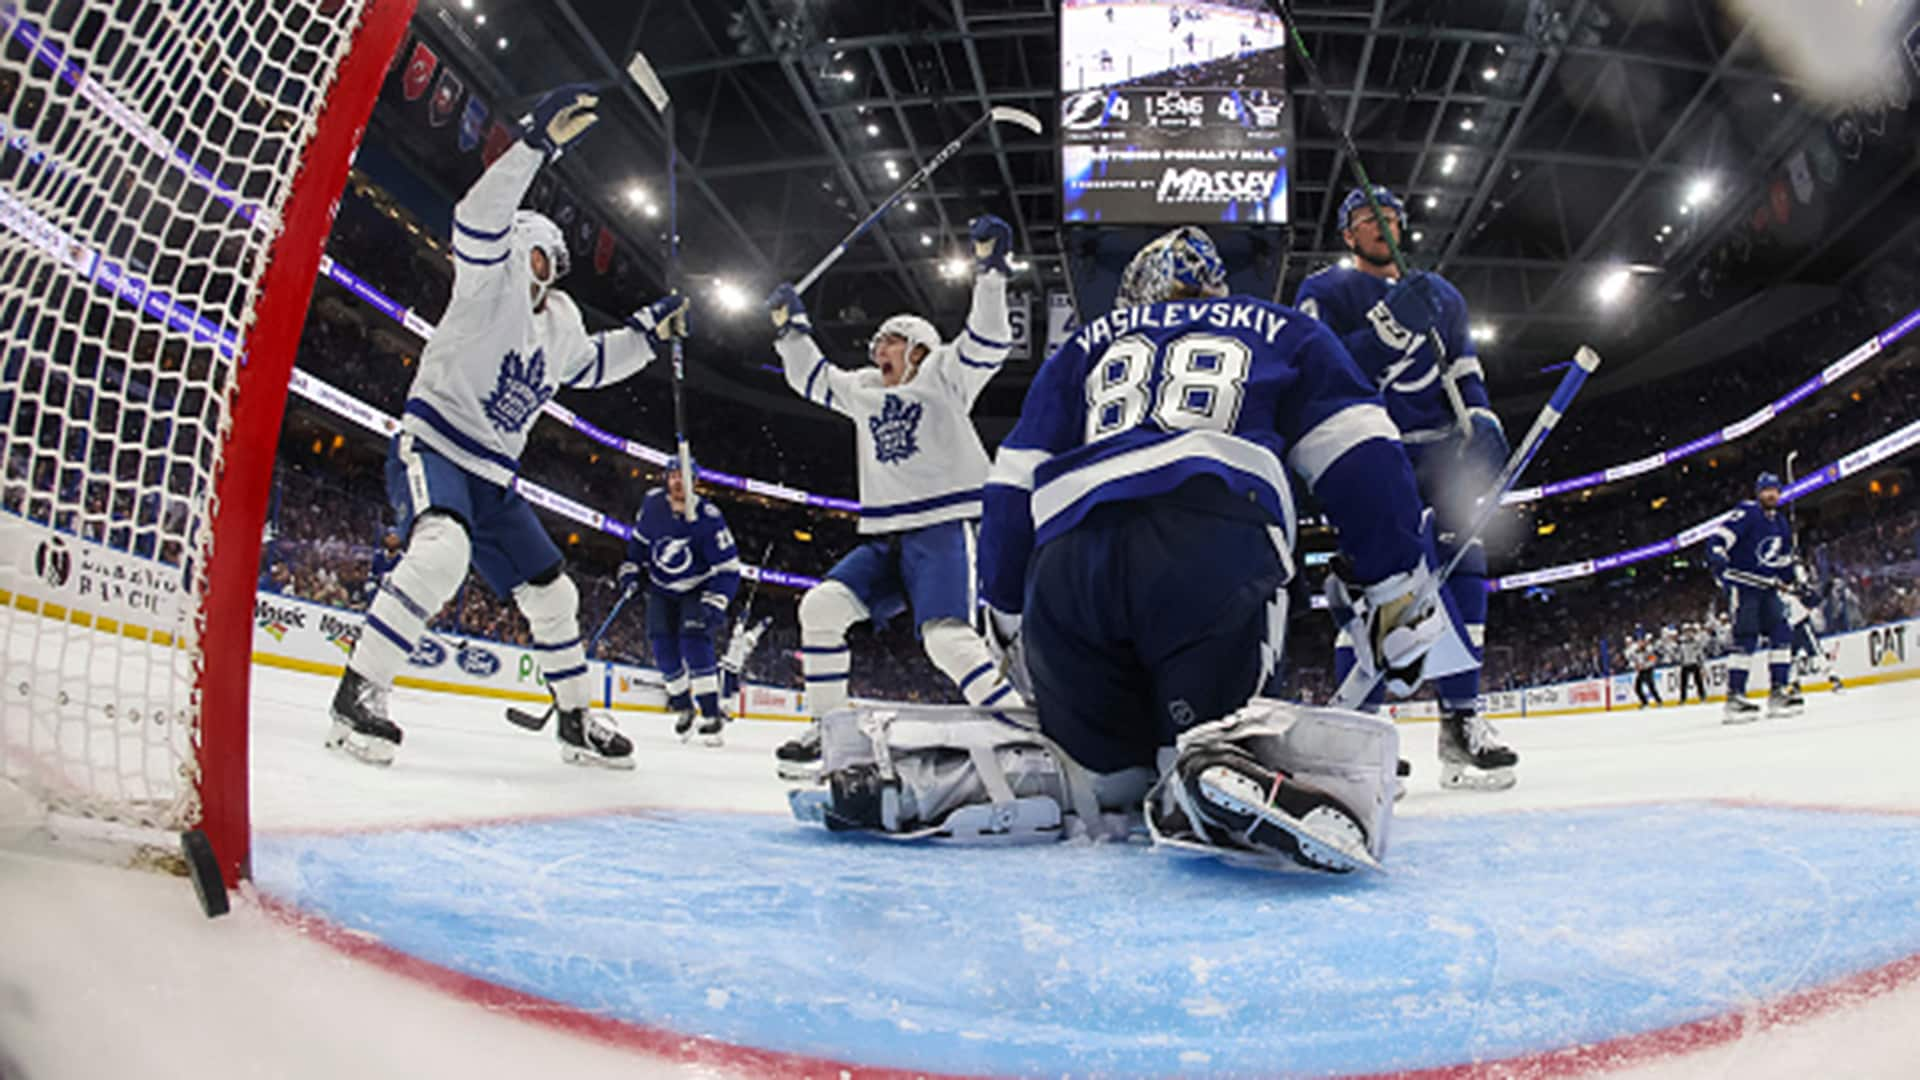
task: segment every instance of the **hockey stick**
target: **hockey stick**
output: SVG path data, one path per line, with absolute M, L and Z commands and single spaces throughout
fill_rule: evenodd
M 660 79 L 642 52 L 635 52 L 626 70 L 628 76 L 660 114 L 665 131 L 668 204 L 668 295 L 678 295 L 680 291 L 680 237 L 678 228 L 677 173 L 677 145 L 672 100 Z M 675 425 L 677 465 L 683 484 L 683 515 L 688 522 L 695 520 L 696 510 L 694 494 L 692 458 L 688 441 L 684 397 L 685 372 L 683 343 L 677 335 L 671 341 L 671 391 Z
M 963 144 L 995 121 L 1015 124 L 1035 134 L 1041 133 L 1043 129 L 1040 119 L 1030 112 L 1006 106 L 993 106 L 944 147 L 893 192 L 863 220 L 834 248 L 808 271 L 795 285 L 795 293 L 803 293 L 829 268 L 846 254 L 852 244 L 868 231 L 887 211 L 958 152 Z
M 1796 559 L 1799 555 L 1797 521 L 1793 502 L 1787 502 L 1787 514 L 1789 521 L 1790 547 Z M 1797 449 L 1788 452 L 1785 461 L 1785 478 L 1787 490 L 1791 490 L 1794 482 L 1794 464 L 1799 452 Z
M 1350 132 L 1334 111 L 1330 92 L 1318 69 L 1287 0 L 1266 0 L 1280 19 L 1318 101 L 1326 124 L 1336 133 L 1351 170 L 1373 213 L 1378 233 L 1385 242 L 1399 278 L 1405 280 L 1409 275 L 1408 263 L 1392 230 L 1386 227 L 1383 210 Z M 1442 375 L 1441 383 L 1463 435 L 1471 434 L 1471 423 L 1464 400 L 1456 382 L 1447 375 L 1449 366 L 1445 344 L 1436 328 L 1430 327 L 1426 335 Z M 1391 370 L 1381 386 L 1390 385 L 1399 372 Z
M 517 726 L 532 731 L 542 731 L 557 709 L 557 702 L 551 702 L 546 710 L 538 715 L 513 707 L 508 707 L 505 711 L 506 719 Z M 637 592 L 637 588 L 624 589 L 613 607 L 588 641 L 582 652 L 590 662 L 593 651 L 629 599 Z
M 1510 490 L 1544 443 L 1590 375 L 1600 365 L 1600 356 L 1583 344 L 1556 389 L 1496 478 L 1488 494 L 1482 500 L 1469 527 L 1457 540 L 1455 553 L 1415 603 L 1416 609 L 1437 598 L 1473 543 L 1500 509 L 1502 496 Z M 1377 661 L 1367 669 L 1357 665 L 1348 673 L 1330 702 L 1331 706 L 1347 709 L 1359 708 L 1386 673 Z

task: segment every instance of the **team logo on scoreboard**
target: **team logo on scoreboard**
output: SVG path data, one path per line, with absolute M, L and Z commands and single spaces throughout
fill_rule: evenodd
M 1063 104 L 1061 125 L 1064 130 L 1093 130 L 1102 126 L 1107 110 L 1108 95 L 1105 91 L 1093 90 L 1070 95 Z

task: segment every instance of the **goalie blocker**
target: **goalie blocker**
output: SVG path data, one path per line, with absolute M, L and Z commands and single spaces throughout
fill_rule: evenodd
M 896 839 L 983 843 L 1037 843 L 1071 836 L 1122 837 L 1144 829 L 1156 848 L 1267 867 L 1301 866 L 1330 873 L 1377 867 L 1386 850 L 1396 782 L 1398 735 L 1393 723 L 1365 714 L 1256 699 L 1230 717 L 1191 728 L 1161 755 L 1161 768 L 1095 773 L 1076 762 L 1035 727 L 1032 712 L 937 706 L 841 708 L 823 720 L 824 788 L 795 789 L 788 795 L 795 817 L 839 831 L 865 831 Z

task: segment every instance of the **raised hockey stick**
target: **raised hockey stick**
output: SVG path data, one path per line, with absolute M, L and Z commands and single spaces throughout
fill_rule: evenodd
M 1409 274 L 1407 261 L 1392 230 L 1386 228 L 1382 208 L 1350 132 L 1334 111 L 1330 92 L 1319 71 L 1287 0 L 1267 0 L 1268 5 L 1280 19 L 1318 101 L 1326 123 L 1336 134 L 1351 171 L 1364 194 L 1400 278 L 1404 280 Z M 1471 433 L 1471 423 L 1467 408 L 1456 381 L 1449 377 L 1446 347 L 1436 328 L 1429 328 L 1426 335 L 1441 373 L 1441 383 L 1463 435 Z M 1382 386 L 1392 383 L 1398 375 L 1391 369 Z
M 1789 521 L 1790 546 L 1795 558 L 1799 555 L 1797 521 L 1793 502 L 1787 502 L 1787 514 Z M 1785 481 L 1787 489 L 1791 491 L 1794 481 L 1794 464 L 1799 452 L 1796 448 L 1788 452 L 1785 461 Z
M 506 719 L 517 726 L 532 731 L 542 731 L 557 709 L 557 702 L 551 702 L 546 710 L 538 715 L 515 707 L 508 707 L 505 711 Z M 629 599 L 637 592 L 637 588 L 623 590 L 613 607 L 588 641 L 583 651 L 590 662 L 593 651 Z
M 1437 598 L 1473 543 L 1500 509 L 1502 496 L 1510 490 L 1564 415 L 1590 375 L 1600 365 L 1600 356 L 1589 347 L 1582 345 L 1560 383 L 1496 478 L 1489 492 L 1481 501 L 1469 528 L 1457 540 L 1454 554 L 1417 602 L 1416 607 Z M 1350 670 L 1330 702 L 1336 708 L 1357 709 L 1372 692 L 1374 686 L 1385 674 L 1384 667 L 1376 663 L 1365 668 L 1359 665 Z
M 829 268 L 846 254 L 852 244 L 868 231 L 887 211 L 958 152 L 962 145 L 993 122 L 1013 123 L 1035 134 L 1041 133 L 1044 127 L 1037 116 L 1024 110 L 1005 106 L 993 106 L 944 147 L 893 192 L 863 220 L 834 248 L 808 271 L 795 285 L 796 292 L 803 293 Z

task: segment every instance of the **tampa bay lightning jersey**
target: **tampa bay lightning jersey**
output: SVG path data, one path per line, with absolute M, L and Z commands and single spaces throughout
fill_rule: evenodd
M 1738 505 L 1730 518 L 1714 528 L 1707 536 L 1708 557 L 1714 564 L 1749 574 L 1775 579 L 1790 586 L 1794 581 L 1793 542 L 1789 520 L 1781 509 L 1767 510 L 1754 500 L 1745 500 Z
M 1097 505 L 1162 496 L 1199 477 L 1214 477 L 1292 543 L 1294 516 L 1287 466 L 1306 482 L 1337 528 L 1358 579 L 1369 583 L 1413 567 L 1422 556 L 1421 507 L 1409 462 L 1385 407 L 1331 332 L 1293 309 L 1244 296 L 1169 302 L 1117 310 L 1080 328 L 1043 366 L 1029 391 L 1017 425 L 1001 444 L 988 484 L 980 544 L 983 597 L 1001 611 L 1021 611 L 1026 566 L 1033 548 L 1072 528 Z
M 809 401 L 832 409 L 854 421 L 861 512 L 857 530 L 864 535 L 901 532 L 941 522 L 979 518 L 981 511 L 981 490 L 990 463 L 969 414 L 976 399 L 1002 365 L 1012 345 L 1004 273 L 986 270 L 976 277 L 971 309 L 960 335 L 930 352 L 910 382 L 887 388 L 877 367 L 845 370 L 828 361 L 811 336 L 793 333 L 775 342 L 789 387 Z
M 1442 379 L 1453 378 L 1470 413 L 1479 412 L 1499 422 L 1489 403 L 1482 367 L 1470 335 L 1468 311 L 1463 297 L 1452 284 L 1432 274 L 1442 308 L 1438 331 L 1449 362 L 1444 371 L 1436 360 L 1431 342 L 1425 335 L 1409 335 L 1386 314 L 1384 300 L 1393 283 L 1355 269 L 1333 266 L 1306 277 L 1295 297 L 1296 308 L 1326 324 L 1341 340 L 1357 364 L 1381 392 L 1390 415 L 1408 444 L 1435 442 L 1458 433 L 1459 426 Z
M 455 276 L 450 304 L 421 354 L 419 368 L 404 409 L 403 429 L 468 471 L 503 486 L 512 480 L 536 416 L 559 388 L 595 388 L 620 381 L 644 368 L 654 356 L 648 336 L 629 327 L 588 336 L 575 302 L 556 288 L 549 290 L 542 310 L 533 310 L 527 245 L 514 243 L 514 213 L 544 159 L 533 147 L 517 143 L 494 162 L 455 207 L 452 248 Z
M 696 592 L 722 594 L 730 601 L 739 588 L 740 568 L 735 542 L 717 505 L 696 496 L 693 521 L 674 511 L 664 488 L 652 488 L 645 494 L 627 550 L 627 560 L 645 568 L 653 587 L 677 594 Z

